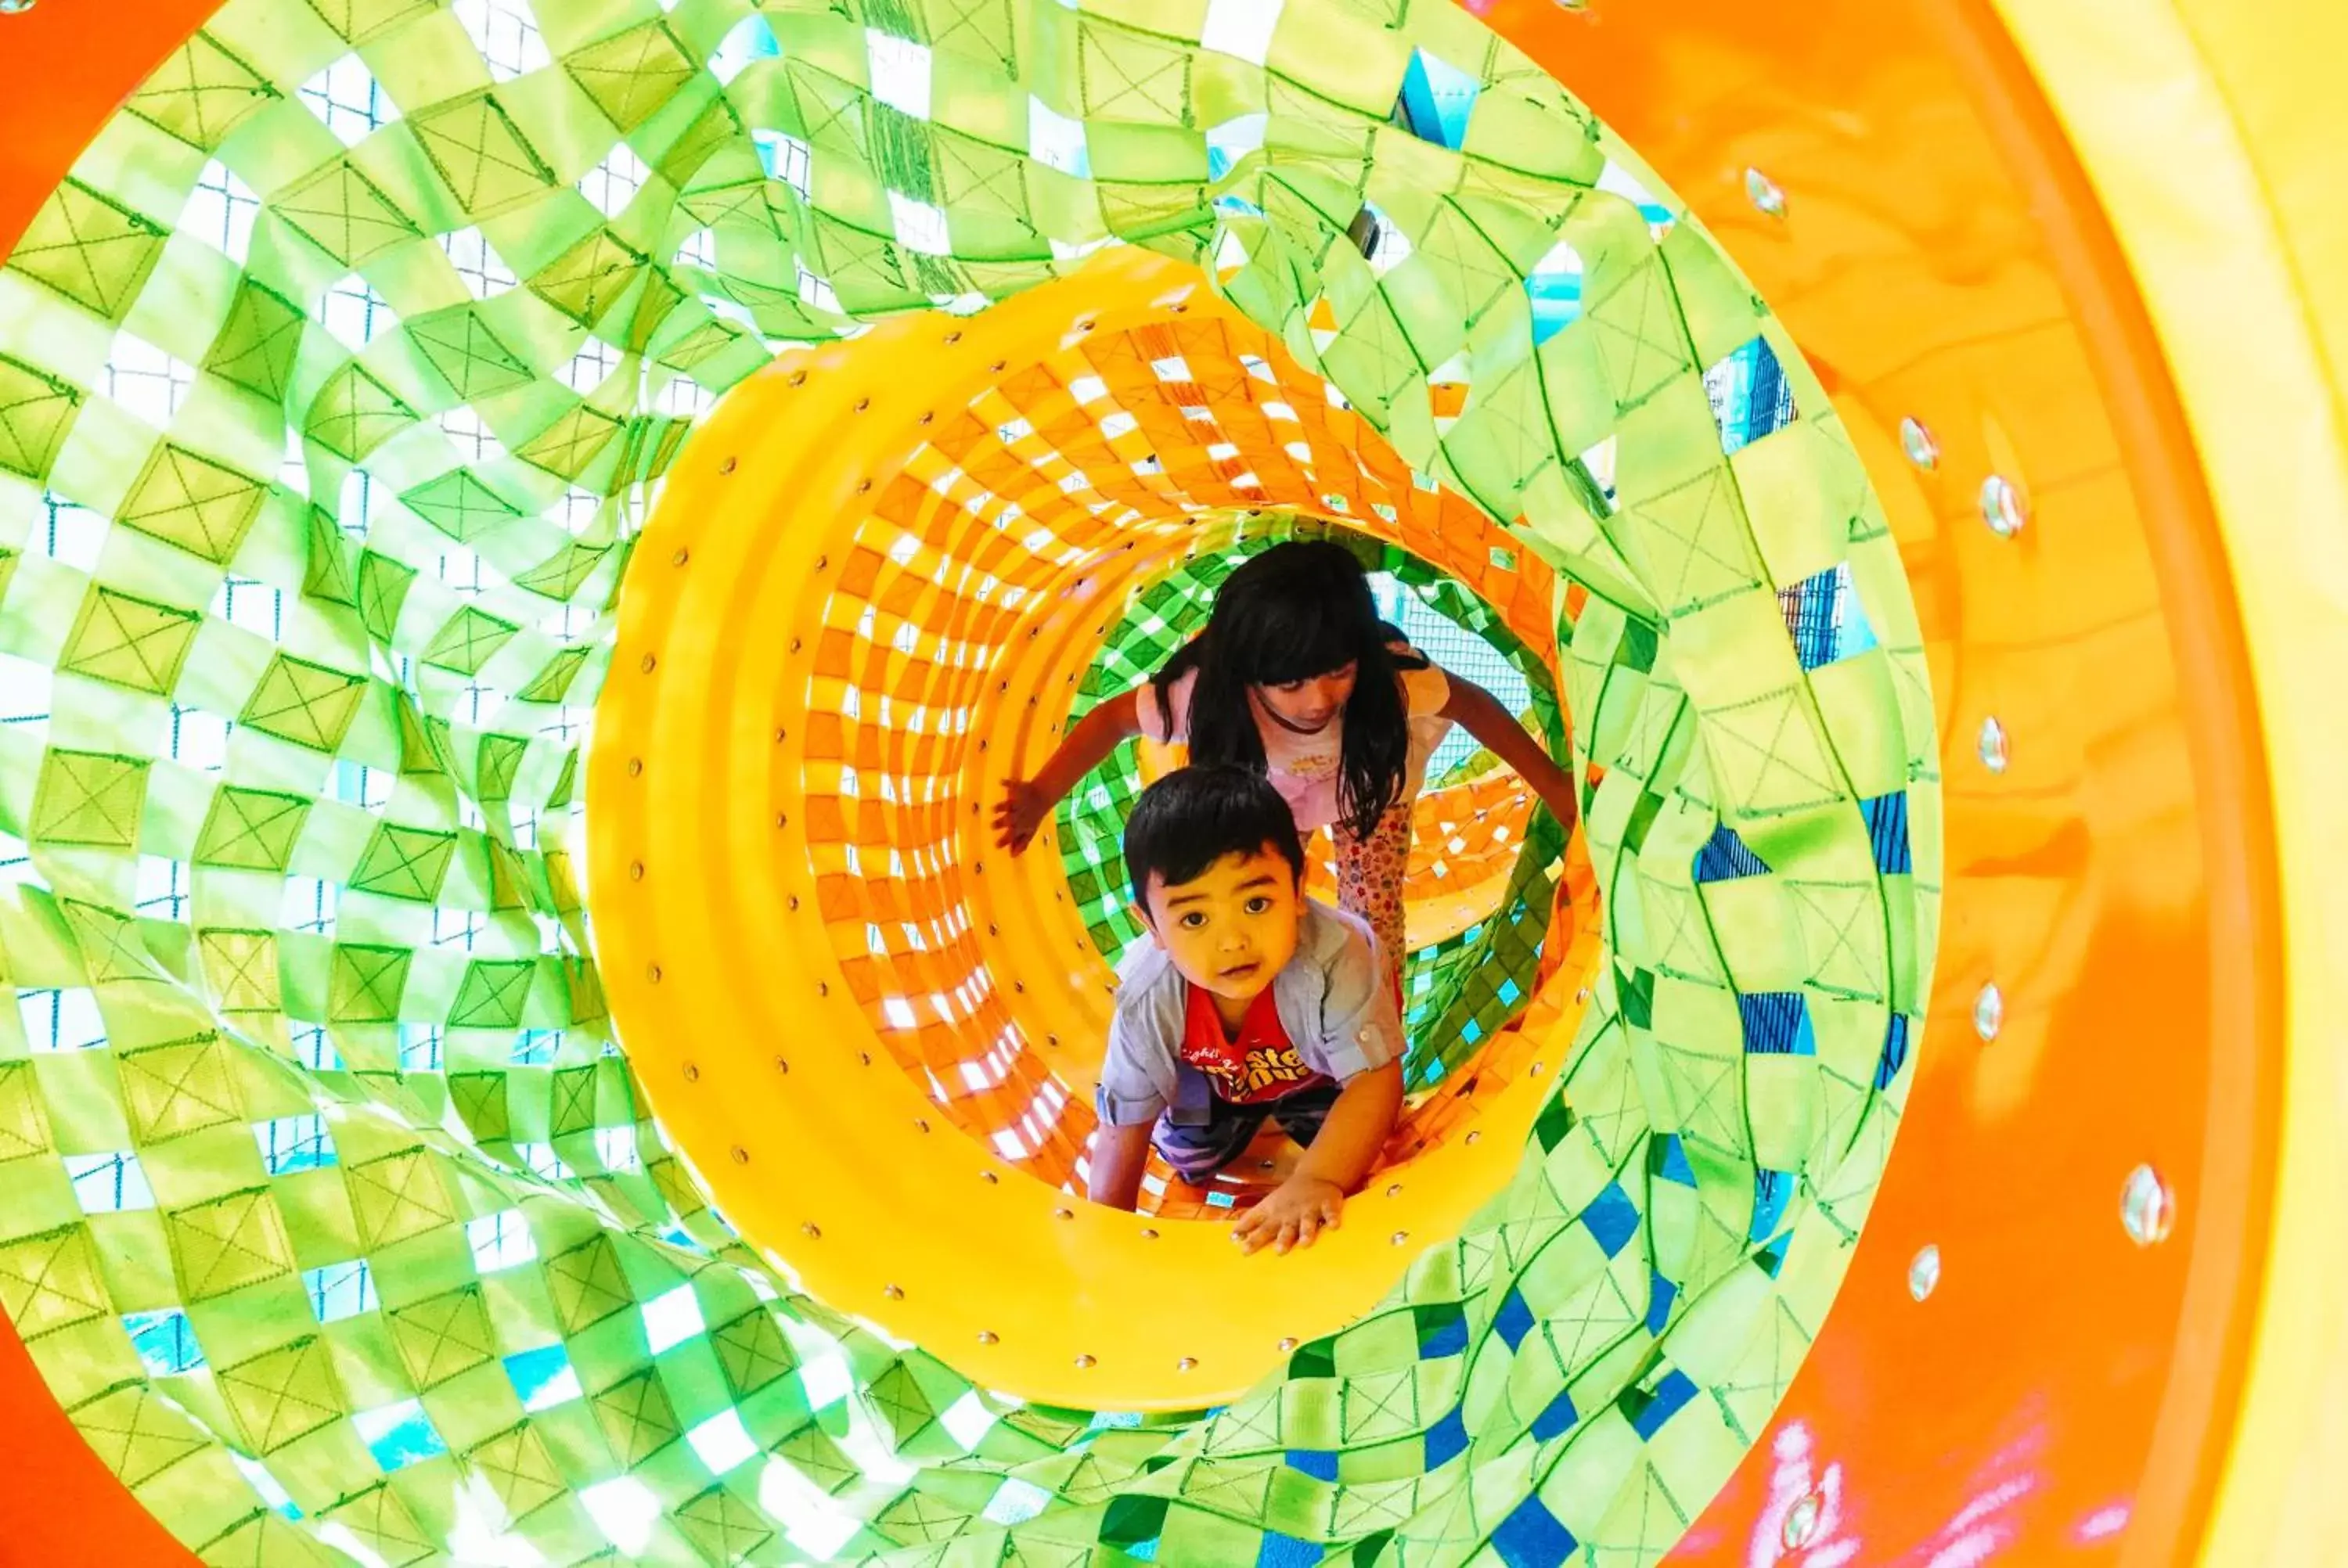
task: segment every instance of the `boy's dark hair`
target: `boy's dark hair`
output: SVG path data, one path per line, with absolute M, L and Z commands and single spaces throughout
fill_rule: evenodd
M 1148 918 L 1147 891 L 1153 873 L 1169 886 L 1192 881 L 1226 856 L 1270 850 L 1285 859 L 1300 881 L 1304 873 L 1304 850 L 1290 807 L 1263 775 L 1233 766 L 1198 765 L 1170 773 L 1148 788 L 1138 799 L 1128 821 L 1123 845 L 1135 903 Z
M 1373 835 L 1388 809 L 1406 793 L 1409 735 L 1394 645 L 1401 635 L 1379 619 L 1365 568 L 1351 549 L 1333 539 L 1293 539 L 1267 548 L 1238 568 L 1220 589 L 1206 630 L 1176 652 L 1151 679 L 1162 720 L 1172 725 L 1170 690 L 1186 673 L 1197 672 L 1187 717 L 1190 756 L 1200 763 L 1233 764 L 1262 773 L 1268 764 L 1249 689 L 1319 677 L 1352 663 L 1357 676 L 1345 709 L 1338 771 L 1338 803 L 1344 823 L 1358 838 Z

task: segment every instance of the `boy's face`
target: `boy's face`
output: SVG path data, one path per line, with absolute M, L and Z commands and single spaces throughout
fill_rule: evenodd
M 1266 847 L 1251 853 L 1226 855 L 1189 882 L 1169 885 L 1155 873 L 1148 884 L 1146 914 L 1155 940 L 1187 981 L 1231 1000 L 1250 1000 L 1267 988 L 1295 953 L 1301 908 L 1299 886 L 1287 859 Z

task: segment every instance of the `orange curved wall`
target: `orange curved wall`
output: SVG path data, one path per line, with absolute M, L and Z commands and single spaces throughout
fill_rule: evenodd
M 2273 831 L 2230 591 L 2196 457 L 2127 270 L 2043 98 L 1985 0 L 1817 0 L 1797 8 L 1679 0 L 1566 14 L 1548 0 L 1469 4 L 1601 111 L 1726 243 L 1820 366 L 1899 526 L 1947 721 L 1949 904 L 1931 1034 L 1900 1147 L 1838 1306 L 1773 1425 L 1674 1556 L 1697 1563 L 1798 1561 L 1774 1539 L 1788 1500 L 1834 1473 L 1830 1527 L 1809 1549 L 1858 1540 L 1859 1563 L 1921 1562 L 1962 1540 L 2015 1561 L 2166 1562 L 2194 1557 L 2224 1446 L 2267 1226 L 2263 1157 L 2276 1116 Z M 104 15 L 104 49 L 90 49 L 91 13 L 63 0 L 0 21 L 0 251 L 118 101 L 210 6 L 154 0 Z M 0 1320 L 0 1555 L 40 1563 L 190 1562 L 80 1442 Z M 2115 1222 L 2120 1175 L 2149 1160 L 2188 1201 L 2167 1246 L 2137 1255 Z M 1979 525 L 1973 491 L 1993 468 L 2023 478 L 2034 509 L 2022 538 L 2002 542 Z M 2013 769 L 1993 780 L 1972 759 L 1974 729 L 1993 712 L 2016 737 Z M 1897 426 L 1910 415 L 1932 426 L 1942 457 L 1929 475 L 1900 459 Z M 1973 994 L 1993 978 L 2006 996 L 2005 1028 L 1986 1045 L 1972 1030 Z M 1790 197 L 1782 220 L 1755 212 L 1742 192 L 1746 167 L 1764 169 Z M 1943 1281 L 1921 1305 L 1906 1289 L 1909 1257 L 1928 1242 L 1941 1249 Z

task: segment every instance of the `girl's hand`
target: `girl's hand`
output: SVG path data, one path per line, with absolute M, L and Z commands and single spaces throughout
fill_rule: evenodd
M 1006 780 L 1004 797 L 994 811 L 995 845 L 1015 856 L 1025 852 L 1056 803 L 1032 781 L 1014 778 Z
M 1234 1225 L 1233 1240 L 1250 1255 L 1269 1244 L 1278 1255 L 1312 1245 L 1320 1232 L 1339 1227 L 1344 1199 L 1344 1190 L 1334 1182 L 1298 1174 L 1283 1183 Z

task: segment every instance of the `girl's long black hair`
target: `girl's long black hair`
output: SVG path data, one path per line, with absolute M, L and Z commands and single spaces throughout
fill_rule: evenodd
M 1365 572 L 1356 557 L 1342 544 L 1324 540 L 1292 540 L 1274 546 L 1239 567 L 1220 588 L 1206 630 L 1178 651 L 1152 678 L 1153 693 L 1169 733 L 1172 728 L 1171 689 L 1187 672 L 1197 671 L 1189 712 L 1189 748 L 1194 763 L 1237 765 L 1262 774 L 1268 767 L 1250 688 L 1311 679 L 1354 663 L 1357 677 L 1344 712 L 1337 796 L 1344 827 L 1366 839 L 1406 790 L 1410 736 L 1397 669 L 1406 661 L 1388 645 L 1403 638 L 1378 617 Z

